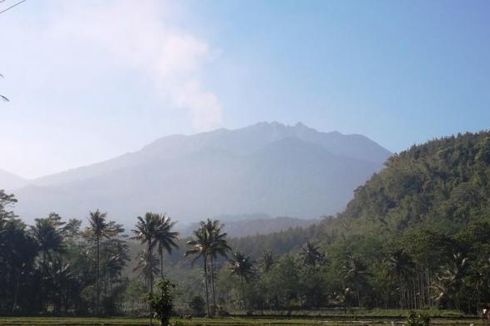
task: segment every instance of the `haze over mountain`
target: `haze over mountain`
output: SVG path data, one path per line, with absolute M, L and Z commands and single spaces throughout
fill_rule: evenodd
M 23 178 L 9 172 L 2 170 L 0 170 L 0 189 L 4 189 L 8 191 L 12 191 L 16 189 L 26 185 L 28 181 Z
M 356 135 L 346 135 L 336 132 L 323 133 L 299 124 L 288 126 L 275 122 L 261 123 L 237 130 L 220 129 L 190 136 L 177 135 L 161 138 L 136 152 L 125 154 L 110 160 L 33 180 L 30 185 L 16 192 L 19 202 L 16 211 L 28 219 L 46 215 L 53 210 L 66 217 L 84 218 L 90 210 L 100 209 L 109 212 L 112 218 L 126 224 L 132 224 L 134 217 L 148 211 L 165 212 L 180 221 L 195 221 L 202 218 L 227 214 L 248 214 L 263 213 L 272 216 L 290 216 L 304 218 L 315 218 L 340 211 L 352 197 L 353 190 L 381 168 L 390 152 L 364 136 Z
M 259 235 L 264 235 L 284 231 L 294 228 L 305 228 L 321 221 L 321 219 L 306 219 L 287 217 L 273 217 L 263 214 L 249 214 L 245 215 L 236 215 L 232 216 L 228 215 L 215 217 L 221 221 L 224 221 L 224 226 L 228 236 L 235 238 Z M 180 225 L 177 225 L 178 230 L 182 238 L 193 235 L 193 231 L 199 227 L 199 222 L 194 222 L 184 226 Z

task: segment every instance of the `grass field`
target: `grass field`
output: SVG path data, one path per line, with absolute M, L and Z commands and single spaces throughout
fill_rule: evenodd
M 318 325 L 345 326 L 356 325 L 360 326 L 373 325 L 384 325 L 388 326 L 397 325 L 402 326 L 405 320 L 401 319 L 386 319 L 366 318 L 355 320 L 314 319 L 295 319 L 279 318 L 275 319 L 255 318 L 238 318 L 229 317 L 225 318 L 203 319 L 205 318 L 182 319 L 173 319 L 172 324 L 184 326 L 216 326 L 225 325 L 230 326 L 253 325 L 272 325 Z M 50 317 L 0 317 L 0 325 L 115 325 L 126 326 L 149 325 L 148 319 L 123 318 L 80 318 Z M 431 320 L 431 325 L 452 325 L 459 326 L 472 324 L 476 326 L 485 324 L 479 319 L 453 319 L 437 318 Z M 155 322 L 154 325 L 159 325 Z

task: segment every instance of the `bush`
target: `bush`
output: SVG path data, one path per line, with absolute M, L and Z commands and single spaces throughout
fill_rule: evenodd
M 409 315 L 407 319 L 407 326 L 429 326 L 430 324 L 430 317 L 426 314 L 420 313 L 416 313 L 412 311 Z
M 173 307 L 173 296 L 172 289 L 176 286 L 166 279 L 161 279 L 158 283 L 156 287 L 156 293 L 150 294 L 149 299 L 151 310 L 155 312 L 155 316 L 160 322 L 161 326 L 169 326 L 170 316 L 171 318 Z

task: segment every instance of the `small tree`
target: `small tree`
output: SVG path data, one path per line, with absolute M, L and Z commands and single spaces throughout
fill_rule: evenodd
M 160 325 L 164 326 L 168 326 L 171 318 L 173 307 L 173 296 L 172 289 L 176 286 L 168 280 L 163 277 L 157 284 L 157 288 L 155 293 L 150 292 L 149 296 L 149 300 L 151 309 L 154 313 L 155 317 L 160 321 Z

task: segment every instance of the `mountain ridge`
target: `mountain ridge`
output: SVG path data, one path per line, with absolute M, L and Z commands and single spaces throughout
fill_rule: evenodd
M 343 134 L 337 131 L 325 132 L 319 132 L 299 122 L 292 126 L 286 125 L 276 122 L 259 122 L 250 126 L 237 129 L 232 129 L 222 128 L 206 132 L 191 135 L 177 134 L 162 137 L 155 140 L 144 146 L 138 150 L 122 154 L 113 158 L 92 164 L 73 168 L 67 170 L 33 179 L 31 180 L 32 184 L 41 185 L 48 185 L 54 183 L 65 175 L 99 167 L 103 168 L 106 165 L 119 161 L 123 161 L 131 159 L 135 154 L 144 153 L 151 157 L 153 152 L 163 143 L 168 147 L 163 148 L 168 151 L 174 149 L 171 147 L 179 145 L 190 147 L 195 146 L 191 140 L 197 136 L 203 136 L 209 139 L 214 137 L 232 133 L 244 133 L 259 129 L 263 130 L 273 128 L 277 131 L 291 135 L 291 131 L 295 132 L 309 133 L 307 138 L 311 138 L 314 134 L 318 138 L 319 134 L 337 138 L 348 137 L 351 141 L 360 139 L 368 142 L 370 148 L 376 155 L 374 162 L 378 162 L 387 158 L 391 153 L 376 143 L 365 136 L 357 134 Z M 325 144 L 331 152 L 338 152 L 334 150 L 332 151 L 331 144 Z M 233 141 L 239 143 L 238 139 Z M 169 145 L 168 141 L 173 141 Z M 192 151 L 192 149 L 187 148 L 187 150 Z M 350 157 L 354 153 L 350 155 L 344 155 Z M 211 145 L 216 146 L 216 144 Z
M 11 191 L 26 185 L 28 181 L 24 178 L 7 171 L 3 170 L 0 169 L 0 189 L 4 189 L 8 191 Z
M 65 216 L 76 217 L 84 216 L 91 210 L 99 208 L 117 216 L 124 222 L 147 211 L 166 211 L 177 219 L 192 221 L 208 216 L 262 212 L 274 216 L 294 216 L 307 219 L 334 213 L 343 208 L 352 195 L 352 191 L 380 168 L 390 152 L 366 137 L 355 135 L 343 135 L 337 132 L 323 133 L 300 124 L 289 126 L 277 123 L 260 123 L 236 130 L 221 129 L 189 136 L 175 135 L 160 138 L 137 151 L 121 155 L 109 160 L 37 179 L 17 192 L 19 200 L 18 211 L 29 218 L 39 217 L 53 210 Z

